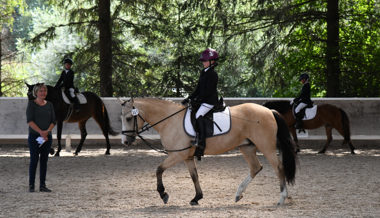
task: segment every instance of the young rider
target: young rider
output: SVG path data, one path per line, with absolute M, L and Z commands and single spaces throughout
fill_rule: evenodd
M 296 124 L 295 128 L 298 129 L 303 129 L 303 124 L 302 119 L 304 116 L 304 110 L 301 110 L 307 107 L 311 107 L 313 103 L 310 98 L 310 89 L 309 76 L 307 73 L 303 73 L 299 76 L 299 80 L 303 85 L 303 86 L 300 93 L 298 97 L 293 100 L 293 103 L 296 105 L 295 110 Z
M 62 72 L 60 77 L 55 86 L 55 88 L 59 88 L 64 87 L 64 91 L 66 95 L 70 100 L 70 101 L 74 103 L 74 109 L 77 113 L 79 110 L 80 103 L 75 94 L 74 82 L 74 73 L 71 67 L 73 65 L 73 61 L 69 58 L 65 58 L 63 62 L 64 66 L 64 70 Z
M 195 140 L 192 142 L 194 146 L 197 146 L 196 152 L 194 155 L 198 157 L 198 159 L 202 156 L 206 145 L 205 139 L 206 133 L 204 120 L 205 120 L 204 116 L 217 104 L 218 100 L 217 86 L 218 80 L 218 76 L 214 69 L 217 64 L 218 54 L 216 50 L 208 48 L 202 52 L 199 60 L 203 63 L 203 69 L 200 74 L 196 88 L 190 96 L 182 101 L 182 104 L 187 104 L 189 101 L 189 99 L 200 104 L 195 116 L 196 120 L 196 132 L 197 132 Z

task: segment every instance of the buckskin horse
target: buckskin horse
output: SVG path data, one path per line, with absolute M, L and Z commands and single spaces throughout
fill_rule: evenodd
M 107 144 L 106 155 L 110 155 L 110 149 L 109 134 L 114 135 L 119 134 L 113 130 L 110 124 L 108 113 L 106 108 L 103 102 L 99 96 L 92 92 L 85 92 L 81 93 L 87 98 L 87 104 L 80 104 L 80 110 L 77 112 L 74 111 L 72 107 L 64 102 L 61 89 L 58 89 L 51 86 L 47 85 L 48 91 L 47 95 L 46 100 L 52 102 L 55 111 L 57 124 L 57 133 L 58 149 L 54 156 L 59 156 L 61 149 L 61 139 L 63 122 L 77 122 L 80 130 L 81 136 L 80 142 L 76 149 L 74 154 L 78 155 L 86 138 L 87 134 L 86 127 L 86 123 L 91 116 L 97 123 L 101 129 L 104 136 Z M 28 99 L 30 100 L 34 99 L 32 92 L 34 86 L 38 84 L 30 85 L 26 83 L 28 90 Z
M 326 132 L 327 140 L 325 144 L 319 152 L 324 154 L 332 140 L 332 129 L 335 128 L 344 138 L 343 145 L 347 143 L 351 151 L 351 154 L 355 154 L 354 149 L 355 149 L 351 141 L 350 128 L 350 124 L 349 119 L 345 111 L 342 109 L 330 104 L 322 104 L 317 106 L 317 111 L 316 115 L 313 119 L 307 120 L 303 120 L 303 128 L 308 129 L 315 129 L 324 126 Z M 289 101 L 285 100 L 278 101 L 271 101 L 264 103 L 264 106 L 277 111 L 282 114 L 287 124 L 295 142 L 297 147 L 297 151 L 299 151 L 299 147 L 298 140 L 295 127 L 294 126 L 296 121 L 292 110 L 292 106 Z
M 294 183 L 296 170 L 296 159 L 295 148 L 290 136 L 287 125 L 279 113 L 257 104 L 248 103 L 230 107 L 231 122 L 232 129 L 226 134 L 212 137 L 206 139 L 206 147 L 204 151 L 206 155 L 212 155 L 221 154 L 238 147 L 244 158 L 248 164 L 250 169 L 250 173 L 243 181 L 238 188 L 235 198 L 236 203 L 243 197 L 243 193 L 249 184 L 257 174 L 261 171 L 262 167 L 256 155 L 257 150 L 263 153 L 273 168 L 280 182 L 280 196 L 279 205 L 283 204 L 288 195 L 286 183 L 290 184 Z M 140 137 L 141 129 L 146 129 L 148 124 L 152 127 L 159 133 L 162 145 L 168 156 L 157 168 L 156 172 L 157 182 L 157 190 L 161 198 L 165 204 L 168 202 L 169 196 L 165 191 L 162 179 L 163 172 L 183 160 L 187 166 L 195 187 L 196 196 L 190 201 L 190 205 L 198 205 L 198 201 L 203 198 L 193 154 L 196 148 L 190 145 L 192 138 L 186 134 L 183 125 L 183 121 L 186 109 L 185 106 L 166 100 L 154 98 L 137 98 L 124 101 L 119 99 L 122 107 L 122 116 L 123 134 L 126 133 L 127 144 L 131 144 L 135 139 L 136 135 Z M 277 153 L 278 147 L 281 157 L 281 161 Z

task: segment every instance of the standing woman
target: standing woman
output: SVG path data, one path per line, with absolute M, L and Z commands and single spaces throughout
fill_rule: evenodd
M 54 108 L 52 103 L 45 100 L 47 93 L 47 87 L 43 83 L 35 85 L 33 92 L 34 100 L 29 100 L 26 112 L 27 122 L 29 126 L 29 130 L 28 143 L 30 151 L 29 181 L 29 192 L 34 192 L 35 177 L 38 161 L 40 161 L 40 192 L 51 192 L 51 190 L 47 188 L 45 183 L 46 177 L 48 157 L 52 142 L 52 134 L 51 132 L 55 125 L 56 120 L 55 115 Z

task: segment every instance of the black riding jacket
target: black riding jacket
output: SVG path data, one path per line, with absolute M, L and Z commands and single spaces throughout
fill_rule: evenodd
M 307 104 L 307 105 L 311 106 L 313 103 L 310 97 L 310 83 L 308 82 L 304 83 L 304 84 L 298 97 L 294 99 L 294 103 L 298 104 L 302 102 L 303 103 Z
M 55 86 L 57 88 L 59 88 L 64 87 L 66 91 L 67 90 L 70 88 L 74 88 L 74 82 L 73 84 L 74 77 L 74 73 L 70 68 L 66 73 L 66 70 L 63 70 L 60 77 Z
M 191 99 L 197 101 L 200 103 L 206 103 L 212 105 L 216 105 L 218 101 L 217 85 L 218 81 L 218 76 L 216 72 L 214 70 L 214 66 L 209 67 L 202 70 L 199 77 L 197 86 L 193 93 L 188 97 Z

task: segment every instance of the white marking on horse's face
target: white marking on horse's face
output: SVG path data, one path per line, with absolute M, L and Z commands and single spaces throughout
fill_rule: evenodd
M 133 106 L 133 102 L 129 101 L 125 101 L 121 103 L 121 115 L 122 127 L 122 131 L 129 131 L 133 130 L 133 121 L 134 121 L 132 113 Z M 122 134 L 121 139 L 121 143 L 127 145 L 130 143 L 135 140 L 133 140 L 125 134 Z

